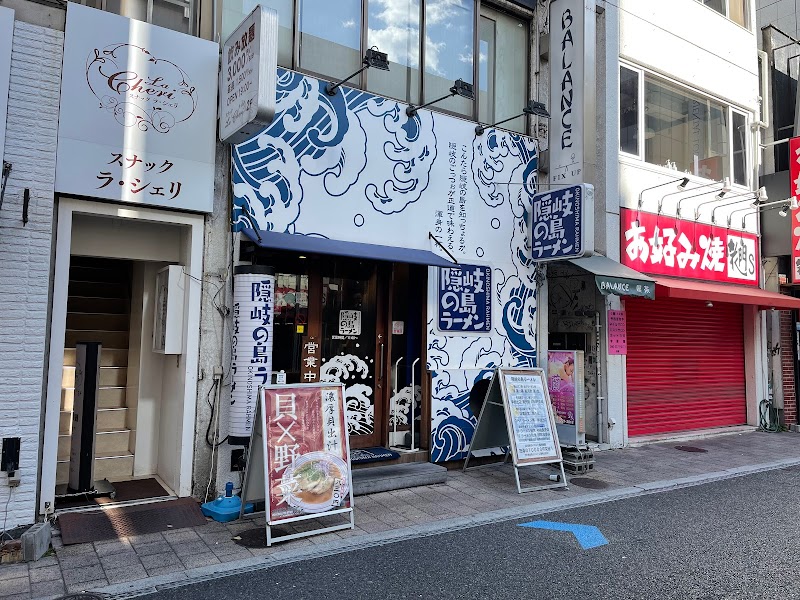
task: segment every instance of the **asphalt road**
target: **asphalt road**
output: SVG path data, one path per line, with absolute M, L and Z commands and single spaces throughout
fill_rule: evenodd
M 405 541 L 164 590 L 144 598 L 164 600 L 201 599 L 335 600 L 354 599 L 396 600 L 405 599 L 629 599 L 776 599 L 800 597 L 800 468 L 794 467 L 709 484 L 559 512 Z M 610 543 L 584 551 L 571 533 L 527 528 L 517 524 L 535 520 L 575 523 L 597 526 Z

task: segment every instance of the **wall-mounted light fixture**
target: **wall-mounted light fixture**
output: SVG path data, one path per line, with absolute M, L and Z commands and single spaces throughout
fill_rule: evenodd
M 716 181 L 693 188 L 688 191 L 692 191 L 721 185 L 722 187 L 718 190 L 718 195 L 726 193 L 731 190 L 730 182 L 729 178 L 724 178 L 723 181 Z M 681 215 L 681 206 L 684 201 L 705 195 L 716 190 L 709 190 L 704 192 L 680 198 L 676 206 L 676 217 L 680 219 Z
M 551 118 L 544 103 L 532 100 L 529 100 L 527 106 L 523 108 L 522 113 L 513 116 L 490 125 L 486 125 L 478 124 L 475 128 L 476 135 L 482 135 L 486 128 L 493 128 L 501 124 L 517 118 L 523 115 L 530 115 L 547 118 Z
M 335 96 L 338 88 L 344 83 L 359 74 L 367 68 L 373 68 L 385 71 L 389 71 L 389 64 L 387 54 L 379 51 L 377 47 L 375 46 L 366 50 L 364 58 L 362 62 L 363 66 L 358 70 L 349 76 L 333 84 L 326 84 L 325 91 L 329 96 Z
M 639 214 L 643 205 L 643 196 L 645 192 L 670 185 L 675 183 L 679 183 L 678 188 L 679 191 L 684 191 L 689 182 L 688 177 L 681 177 L 681 178 L 668 181 L 642 190 L 639 194 L 637 205 L 637 218 L 635 223 L 637 227 L 639 223 Z
M 474 92 L 473 85 L 458 78 L 450 89 L 448 94 L 439 98 L 418 106 L 409 105 L 406 110 L 407 117 L 413 117 L 419 109 L 430 106 L 441 101 L 454 96 L 459 96 L 470 100 L 474 100 Z
M 741 229 L 745 229 L 747 216 L 758 214 L 765 211 L 779 209 L 779 215 L 783 217 L 787 216 L 789 210 L 795 210 L 799 207 L 797 198 L 794 196 L 788 199 L 772 202 L 765 204 L 760 204 L 754 209 L 749 208 L 739 209 L 731 212 L 728 218 L 728 227 L 730 228 L 733 214 L 737 212 L 748 211 L 742 218 Z
M 718 205 L 713 208 L 711 220 L 712 224 L 716 224 L 715 215 L 717 210 L 724 207 L 754 200 L 752 204 L 754 206 L 761 204 L 768 199 L 767 193 L 765 188 L 761 187 L 758 191 L 754 192 L 751 191 L 744 193 L 728 197 L 731 198 L 738 198 L 740 199 Z

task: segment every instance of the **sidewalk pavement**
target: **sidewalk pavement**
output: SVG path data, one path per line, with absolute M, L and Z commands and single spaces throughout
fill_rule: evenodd
M 609 484 L 602 491 L 570 484 L 568 491 L 562 488 L 517 494 L 511 465 L 489 465 L 472 468 L 467 472 L 449 471 L 447 483 L 355 497 L 355 530 L 340 531 L 273 545 L 269 548 L 245 548 L 231 539 L 248 530 L 265 527 L 264 513 L 227 524 L 211 522 L 203 526 L 110 541 L 63 546 L 56 531 L 53 540 L 54 552 L 39 561 L 0 567 L 0 598 L 53 598 L 64 594 L 88 591 L 117 598 L 133 597 L 159 589 L 331 554 L 490 523 L 715 481 L 761 471 L 800 465 L 800 436 L 794 433 L 768 433 L 739 429 L 737 433 L 699 439 L 664 442 L 595 453 L 596 467 L 580 478 L 589 478 Z M 675 448 L 681 445 L 699 446 L 708 452 L 684 452 Z M 537 467 L 540 476 L 556 472 L 549 467 Z M 295 525 L 297 531 L 314 526 L 306 522 Z

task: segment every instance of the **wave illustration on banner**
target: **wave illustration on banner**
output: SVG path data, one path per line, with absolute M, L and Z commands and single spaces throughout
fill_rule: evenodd
M 233 148 L 233 227 L 235 231 L 255 226 L 262 231 L 301 233 L 296 226 L 301 214 L 307 180 L 313 177 L 330 198 L 339 198 L 352 191 L 368 201 L 374 211 L 387 215 L 401 212 L 411 203 L 418 201 L 428 185 L 430 172 L 436 157 L 436 140 L 431 112 L 421 112 L 409 119 L 400 103 L 357 90 L 343 87 L 332 97 L 323 91 L 327 83 L 290 71 L 278 69 L 276 116 L 273 123 L 252 139 Z M 368 136 L 366 132 L 379 129 L 382 135 Z M 368 156 L 370 164 L 366 174 Z
M 437 269 L 429 270 L 426 368 L 433 374 L 431 405 L 432 461 L 463 458 L 473 434 L 475 421 L 468 408 L 468 395 L 473 383 L 496 366 L 527 367 L 536 365 L 536 284 L 526 225 L 529 207 L 537 186 L 537 140 L 501 129 L 487 128 L 481 136 L 475 135 L 475 122 L 425 110 L 407 118 L 405 104 L 344 86 L 333 97 L 324 93 L 326 82 L 278 68 L 276 117 L 268 127 L 232 150 L 233 191 L 232 230 L 251 229 L 429 251 L 445 256 L 428 238 L 431 233 L 459 262 L 492 267 L 491 332 L 464 334 L 437 330 Z M 352 411 L 351 432 L 373 430 L 373 389 L 355 390 L 367 381 L 348 386 L 348 409 Z

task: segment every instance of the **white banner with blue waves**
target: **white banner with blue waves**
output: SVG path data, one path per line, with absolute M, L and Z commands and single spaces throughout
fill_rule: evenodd
M 533 366 L 536 359 L 536 289 L 526 226 L 527 215 L 537 182 L 537 141 L 515 133 L 491 128 L 476 137 L 474 122 L 424 110 L 409 118 L 402 103 L 343 86 L 332 98 L 324 92 L 325 82 L 295 72 L 278 69 L 276 116 L 272 124 L 253 138 L 233 148 L 233 231 L 251 229 L 429 251 L 446 256 L 429 238 L 430 232 L 462 263 L 492 267 L 491 331 L 484 333 L 440 332 L 437 327 L 438 279 L 435 267 L 429 274 L 427 367 L 433 372 L 432 405 L 432 459 L 436 462 L 462 458 L 468 446 L 476 422 L 468 407 L 468 393 L 474 381 L 495 366 Z

